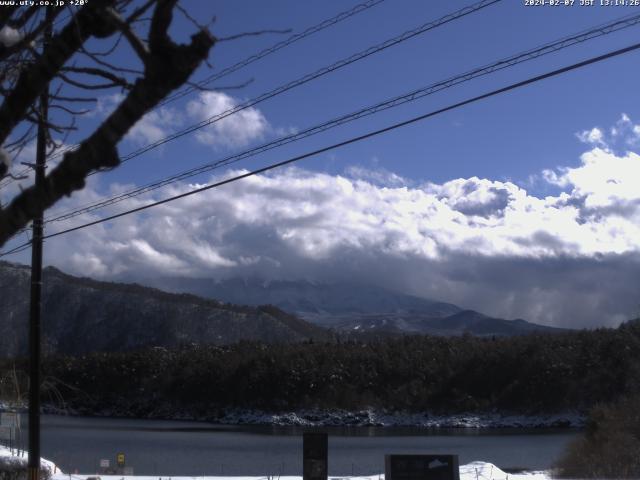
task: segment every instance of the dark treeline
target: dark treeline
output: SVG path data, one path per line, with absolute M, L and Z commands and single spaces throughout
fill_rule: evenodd
M 466 411 L 535 413 L 577 410 L 585 411 L 598 403 L 611 401 L 620 396 L 640 392 L 640 322 L 634 321 L 618 328 L 501 338 L 407 336 L 374 340 L 266 345 L 247 341 L 225 347 L 197 346 L 175 350 L 157 348 L 125 353 L 98 353 L 77 357 L 50 357 L 44 363 L 44 374 L 47 379 L 49 402 L 70 407 L 81 413 L 111 412 L 115 414 L 142 416 L 171 416 L 178 412 L 203 418 L 214 417 L 224 408 L 247 408 L 275 411 L 298 409 L 359 409 L 370 407 L 381 409 L 449 413 Z M 0 369 L 9 372 L 15 361 L 3 360 Z M 17 360 L 16 367 L 22 371 L 26 365 Z

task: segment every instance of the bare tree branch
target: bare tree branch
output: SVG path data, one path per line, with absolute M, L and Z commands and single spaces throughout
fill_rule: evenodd
M 27 140 L 32 134 L 33 130 L 36 127 L 32 124 L 30 124 L 24 134 L 23 134 L 17 139 L 11 142 L 6 144 L 4 147 L 8 152 L 12 152 L 13 149 L 18 145 L 25 143 Z
M 183 15 L 186 19 L 190 21 L 193 25 L 200 29 L 207 29 L 216 22 L 216 17 L 212 16 L 211 20 L 206 24 L 202 24 L 195 19 L 192 15 L 190 15 L 188 11 L 177 2 L 176 7 Z
M 149 37 L 149 59 L 145 67 L 144 76 L 137 79 L 128 95 L 100 126 L 74 150 L 66 152 L 59 165 L 50 171 L 41 187 L 32 186 L 17 195 L 5 209 L 0 212 L 0 246 L 27 224 L 40 212 L 50 207 L 62 198 L 84 187 L 86 176 L 92 172 L 116 167 L 120 162 L 116 146 L 131 127 L 171 92 L 185 83 L 194 71 L 204 61 L 216 39 L 207 31 L 202 30 L 192 36 L 190 44 L 182 45 L 173 42 L 167 34 L 176 0 L 158 0 L 154 10 Z M 81 44 L 82 36 L 75 38 L 75 45 Z M 79 18 L 79 27 L 89 20 Z M 4 119 L 0 116 L 1 127 Z M 63 66 L 59 63 L 58 70 Z
M 149 60 L 149 51 L 147 45 L 136 34 L 131 27 L 130 23 L 126 22 L 113 8 L 108 12 L 112 20 L 117 26 L 145 66 Z
M 0 10 L 0 29 L 6 26 L 13 14 L 17 9 L 19 5 L 15 4 L 17 5 L 8 5 L 1 9 Z
M 37 116 L 37 111 L 32 114 L 27 114 L 25 118 L 34 124 L 38 124 L 42 123 L 47 129 L 50 129 L 58 133 L 63 133 L 66 128 L 52 123 L 44 121 Z
M 128 88 L 128 89 L 132 88 L 131 85 L 124 86 L 118 83 L 111 82 L 107 83 L 99 84 L 89 84 L 72 79 L 62 73 L 58 73 L 58 77 L 62 79 L 65 82 L 78 88 L 86 90 L 94 90 L 109 89 L 117 87 Z
M 82 47 L 81 52 L 93 61 L 98 64 L 113 71 L 124 73 L 129 73 L 138 75 L 142 75 L 144 71 L 140 70 L 134 69 L 118 66 L 104 60 L 100 59 L 97 55 L 92 52 L 88 52 Z
M 138 20 L 141 15 L 145 14 L 152 5 L 158 1 L 156 0 L 148 0 L 148 1 L 129 15 L 126 20 L 127 23 L 132 23 L 137 20 Z
M 106 86 L 100 87 L 94 85 L 89 86 L 81 82 L 74 81 L 64 74 L 58 74 L 64 80 L 80 88 L 94 89 L 99 88 L 111 88 L 117 86 L 127 89 L 131 89 L 133 85 L 123 77 L 120 77 L 106 70 L 92 67 L 72 67 L 63 67 L 60 72 L 70 72 L 101 77 L 110 81 Z
M 43 32 L 45 27 L 50 23 L 50 20 L 44 19 L 39 23 L 37 27 L 33 29 L 19 41 L 8 47 L 0 44 L 0 61 L 5 59 L 24 48 L 25 46 L 30 44 Z M 54 18 L 59 14 L 59 10 L 57 9 L 52 12 Z M 31 7 L 36 9 L 39 7 Z
M 98 101 L 98 97 L 72 97 L 57 95 L 51 95 L 50 97 L 51 99 L 63 101 L 68 102 L 83 102 L 88 103 L 92 102 L 94 103 Z
M 97 52 L 95 51 L 91 52 L 91 55 L 95 57 L 106 57 L 112 54 L 116 49 L 119 45 L 122 40 L 123 36 L 122 34 L 119 34 L 113 44 L 106 50 L 101 52 Z M 80 49 L 83 53 L 87 53 L 84 48 L 85 47 L 81 47 L 81 49 Z
M 28 8 L 15 20 L 10 22 L 10 25 L 14 28 L 22 28 L 36 12 L 42 9 L 38 6 L 33 5 Z
M 34 103 L 40 94 L 68 60 L 90 36 L 103 36 L 115 29 L 110 22 L 106 21 L 105 9 L 112 4 L 114 0 L 94 0 L 85 5 L 60 34 L 55 36 L 41 57 L 33 64 L 21 72 L 14 89 L 5 98 L 0 109 L 0 144 L 4 143 L 10 133 L 20 121 L 24 118 L 28 108 Z
M 48 108 L 52 109 L 56 109 L 61 110 L 69 114 L 74 116 L 77 115 L 82 115 L 91 112 L 91 109 L 75 110 L 74 110 L 62 105 L 52 105 Z

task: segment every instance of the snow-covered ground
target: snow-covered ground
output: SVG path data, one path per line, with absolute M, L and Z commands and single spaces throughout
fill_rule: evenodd
M 526 472 L 515 474 L 506 473 L 491 463 L 478 461 L 460 466 L 460 480 L 551 480 L 551 475 L 547 472 Z M 133 476 L 111 475 L 100 475 L 101 480 L 301 480 L 302 476 L 292 476 L 272 477 L 264 476 L 260 477 L 238 476 L 231 477 L 217 476 L 198 477 L 180 476 L 167 477 L 159 476 Z M 7 467 L 15 467 L 19 465 L 26 467 L 28 457 L 24 452 L 10 451 L 7 447 L 0 446 L 0 470 Z M 51 480 L 85 480 L 96 475 L 65 474 L 51 461 L 42 458 L 42 466 L 52 473 Z M 384 474 L 369 476 L 358 476 L 330 477 L 331 480 L 384 480 Z
M 4 446 L 0 445 L 0 471 L 15 471 L 22 468 L 26 469 L 28 461 L 28 454 L 27 452 L 15 449 L 11 450 Z M 46 459 L 41 459 L 41 470 L 47 470 L 53 475 L 62 473 L 60 469 L 52 462 Z

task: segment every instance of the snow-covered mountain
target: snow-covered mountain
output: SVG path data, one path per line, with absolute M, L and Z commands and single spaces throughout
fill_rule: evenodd
M 472 310 L 466 310 L 452 304 L 391 291 L 375 286 L 351 283 L 316 283 L 308 281 L 265 281 L 254 278 L 233 278 L 224 280 L 172 278 L 154 278 L 143 282 L 165 290 L 177 292 L 187 292 L 235 304 L 255 306 L 269 304 L 296 315 L 316 325 L 344 332 L 359 333 L 365 332 L 374 333 L 460 335 L 466 332 L 482 336 L 518 335 L 535 331 L 559 331 L 560 329 L 534 324 L 521 319 L 507 320 L 490 317 Z
M 120 351 L 149 346 L 170 347 L 193 343 L 212 344 L 227 344 L 242 340 L 258 340 L 268 342 L 285 342 L 309 339 L 329 339 L 333 337 L 326 329 L 357 335 L 419 334 L 456 335 L 467 333 L 483 336 L 517 335 L 537 331 L 553 331 L 557 330 L 523 321 L 496 319 L 471 310 L 464 310 L 454 305 L 389 291 L 381 288 L 359 284 L 326 284 L 303 281 L 279 281 L 265 282 L 254 279 L 208 280 L 159 278 L 145 282 L 161 289 L 129 283 L 103 282 L 69 275 L 49 266 L 44 270 L 43 315 L 44 349 L 50 353 L 79 354 L 92 351 Z M 14 355 L 26 352 L 29 284 L 29 267 L 0 261 L 0 283 L 3 287 L 0 303 L 0 355 Z
M 255 278 L 233 278 L 224 280 L 177 278 L 152 278 L 141 282 L 163 290 L 197 295 L 239 305 L 261 305 L 270 304 L 292 313 L 307 315 L 327 316 L 349 314 L 396 313 L 423 313 L 436 317 L 440 317 L 456 313 L 463 310 L 454 305 L 390 291 L 379 287 L 352 283 L 316 283 L 304 280 L 298 281 L 266 281 Z

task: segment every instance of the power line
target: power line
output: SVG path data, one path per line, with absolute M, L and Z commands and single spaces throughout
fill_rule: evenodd
M 338 61 L 281 86 L 229 109 L 183 129 L 131 152 L 121 158 L 121 165 L 126 162 L 162 145 L 192 133 L 234 114 L 254 106 L 266 100 L 281 94 L 368 57 L 374 54 L 401 43 L 421 34 L 490 6 L 503 0 L 480 0 L 480 1 L 410 30 L 404 32 L 383 42 Z M 78 147 L 77 145 L 59 151 L 50 158 L 56 158 Z M 93 171 L 89 176 L 96 174 L 99 171 Z
M 182 172 L 83 207 L 68 211 L 46 219 L 45 223 L 67 220 L 85 213 L 109 206 L 162 187 L 239 161 L 322 132 L 358 119 L 411 102 L 459 84 L 557 51 L 640 23 L 640 14 L 625 16 L 608 23 L 599 25 L 572 35 L 502 59 L 487 65 L 480 67 L 376 104 L 336 118 L 295 133 L 281 137 L 275 140 L 220 160 L 197 167 Z
M 146 152 L 196 131 L 232 115 L 290 90 L 370 56 L 374 54 L 401 43 L 421 34 L 495 4 L 503 0 L 482 0 L 473 4 L 446 15 L 434 21 L 428 22 L 411 30 L 406 31 L 399 35 L 320 69 L 281 86 L 218 114 L 212 116 L 207 119 L 192 125 L 129 153 L 121 158 L 121 164 L 141 155 Z
M 15 179 L 10 176 L 7 176 L 0 181 L 0 189 L 1 189 L 15 181 Z M 21 177 L 23 176 L 31 170 L 27 168 L 26 168 L 14 175 L 17 177 Z
M 30 240 L 8 251 L 0 253 L 0 257 L 8 256 L 17 253 L 19 253 L 30 248 L 32 242 Z
M 401 128 L 437 115 L 507 92 L 596 63 L 640 49 L 640 42 L 627 47 L 616 50 L 518 82 L 492 91 L 430 112 L 374 131 L 291 158 L 230 178 L 180 194 L 117 214 L 44 236 L 44 238 L 51 238 L 82 229 L 161 205 L 211 189 L 253 176 L 323 153 Z
M 196 83 L 200 87 L 207 85 L 249 65 L 294 43 L 351 17 L 383 2 L 385 0 L 369 0 L 365 2 L 357 5 L 351 9 L 344 11 L 333 17 L 325 20 L 299 33 L 295 34 L 290 37 L 244 59 L 218 72 L 211 75 Z M 189 86 L 181 91 L 174 93 L 161 102 L 160 105 L 164 105 L 191 93 L 197 90 L 197 87 Z
M 243 68 L 257 61 L 289 46 L 301 40 L 343 21 L 367 10 L 385 1 L 386 0 L 368 0 L 364 2 L 356 5 L 350 9 L 341 12 L 336 15 L 308 28 L 301 32 L 290 36 L 290 37 L 252 55 L 196 83 L 197 86 L 190 86 L 165 98 L 155 109 L 187 95 L 199 89 L 196 87 L 202 87 L 222 78 Z M 13 182 L 15 179 L 11 177 L 7 177 L 0 182 L 0 189 Z M 30 172 L 30 168 L 26 168 L 14 175 L 19 178 Z M 55 154 L 58 156 L 76 148 L 76 146 L 70 146 Z M 54 25 L 71 17 L 73 15 L 67 15 L 66 17 L 55 21 Z
M 620 49 L 536 76 L 448 106 L 356 137 L 279 162 L 193 190 L 123 212 L 44 236 L 44 240 L 99 224 L 170 202 L 249 177 L 253 176 L 323 153 L 379 135 L 426 119 L 512 90 L 572 71 L 593 64 L 640 49 L 640 42 L 630 46 Z M 28 248 L 31 242 L 26 242 L 7 252 L 0 253 L 0 258 Z

